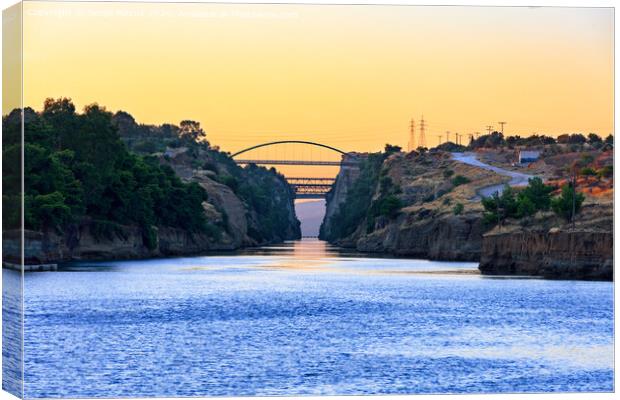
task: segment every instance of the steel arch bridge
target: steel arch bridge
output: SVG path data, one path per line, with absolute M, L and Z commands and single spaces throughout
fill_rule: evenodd
M 331 146 L 311 141 L 295 140 L 283 140 L 258 144 L 239 151 L 231 155 L 234 161 L 240 165 L 254 164 L 259 165 L 292 165 L 315 166 L 350 166 L 358 164 L 355 155 Z M 299 144 L 324 148 L 340 154 L 343 158 L 339 161 L 308 160 L 292 159 L 283 159 L 278 157 L 267 159 L 257 159 L 237 158 L 243 154 L 261 148 L 282 144 Z M 333 178 L 288 177 L 286 181 L 295 189 L 296 198 L 324 198 L 326 194 L 331 188 L 336 179 Z

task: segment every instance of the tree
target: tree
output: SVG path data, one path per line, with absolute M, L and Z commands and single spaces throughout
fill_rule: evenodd
M 385 144 L 384 152 L 387 154 L 397 153 L 401 151 L 402 149 L 400 146 L 388 144 Z
M 575 191 L 572 183 L 570 183 L 562 186 L 561 195 L 551 200 L 551 207 L 556 214 L 564 218 L 569 222 L 573 220 L 574 216 L 580 211 L 582 204 L 585 199 L 584 195 Z
M 550 206 L 551 197 L 550 195 L 554 187 L 544 184 L 541 178 L 537 177 L 533 177 L 528 180 L 528 185 L 518 196 L 520 204 L 526 200 L 533 206 L 534 211 L 541 210 L 548 210 Z M 529 205 L 523 205 L 523 210 L 528 209 Z
M 601 137 L 594 133 L 589 133 L 588 136 L 588 142 L 589 144 L 600 143 L 602 142 L 602 138 Z
M 506 184 L 503 189 L 501 195 L 496 191 L 491 197 L 482 197 L 482 204 L 485 210 L 484 219 L 485 223 L 500 223 L 507 218 L 512 217 L 516 217 L 518 214 L 518 204 L 513 190 L 510 186 Z
M 199 122 L 191 120 L 184 120 L 180 122 L 179 134 L 180 138 L 191 142 L 200 143 L 204 143 L 208 144 L 206 137 L 207 135 L 201 127 Z

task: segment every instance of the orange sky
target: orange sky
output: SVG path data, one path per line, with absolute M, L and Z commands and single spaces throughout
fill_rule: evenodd
M 409 120 L 423 115 L 428 122 L 427 143 L 434 146 L 446 130 L 463 133 L 480 131 L 503 120 L 508 134 L 595 132 L 606 135 L 613 131 L 613 9 L 474 7 L 264 5 L 203 4 L 59 3 L 29 2 L 24 4 L 24 103 L 39 110 L 45 97 L 70 96 L 79 107 L 95 101 L 111 110 L 126 109 L 140 122 L 157 124 L 191 118 L 201 122 L 212 142 L 229 151 L 276 139 L 309 139 L 352 151 L 379 150 L 386 142 L 407 145 Z

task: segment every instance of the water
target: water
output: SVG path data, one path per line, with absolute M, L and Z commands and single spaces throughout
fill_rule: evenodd
M 25 393 L 27 397 L 112 397 L 253 395 L 609 391 L 613 391 L 613 283 L 489 278 L 476 275 L 476 264 L 365 257 L 335 250 L 318 241 L 303 241 L 246 252 L 205 257 L 71 264 L 56 272 L 28 273 L 25 280 Z

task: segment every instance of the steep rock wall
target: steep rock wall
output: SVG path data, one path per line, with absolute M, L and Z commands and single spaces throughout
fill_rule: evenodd
M 548 278 L 565 279 L 613 280 L 613 232 L 562 231 L 553 229 L 550 231 L 529 231 L 505 233 L 496 233 L 485 235 L 482 244 L 482 254 L 479 269 L 483 274 L 494 275 L 521 275 L 540 276 Z

